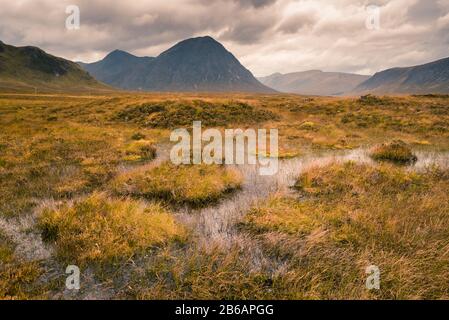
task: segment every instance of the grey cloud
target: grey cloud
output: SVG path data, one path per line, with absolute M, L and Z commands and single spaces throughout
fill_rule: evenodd
M 266 17 L 265 19 L 261 19 L 257 17 L 253 18 L 250 18 L 246 20 L 241 20 L 236 23 L 228 28 L 219 38 L 221 40 L 228 40 L 242 44 L 249 44 L 258 42 L 265 39 L 266 32 L 274 28 L 276 20 L 271 17 Z
M 435 20 L 444 15 L 444 11 L 442 9 L 439 2 L 435 0 L 419 0 L 409 7 L 407 11 L 408 18 L 411 23 L 427 23 Z
M 449 30 L 449 0 L 426 1 L 422 0 L 324 0 L 309 1 L 301 0 L 137 0 L 130 1 L 114 0 L 24 0 L 20 1 L 0 0 L 0 40 L 15 45 L 36 45 L 49 52 L 69 59 L 91 61 L 99 59 L 113 49 L 120 49 L 142 55 L 156 55 L 177 42 L 186 38 L 203 35 L 210 35 L 218 39 L 252 71 L 259 76 L 274 72 L 288 72 L 315 69 L 371 73 L 393 66 L 416 64 L 448 56 Z M 65 6 L 76 3 L 81 9 L 81 28 L 78 32 L 65 30 Z M 373 31 L 365 29 L 366 5 L 376 3 L 381 6 L 381 30 Z
M 302 13 L 298 13 L 282 21 L 277 30 L 287 34 L 293 34 L 301 30 L 306 27 L 310 27 L 316 24 L 318 20 L 317 15 L 313 12 L 306 12 Z
M 201 0 L 204 4 L 211 3 L 211 2 L 218 3 L 232 2 L 238 6 L 241 7 L 248 8 L 246 7 L 251 7 L 257 9 L 265 7 L 270 6 L 279 1 L 280 0 L 231 0 L 233 1 L 225 0 Z
M 233 0 L 237 2 L 239 2 L 242 6 L 249 5 L 247 4 L 254 6 L 252 7 L 258 8 L 268 6 L 273 4 L 278 0 Z

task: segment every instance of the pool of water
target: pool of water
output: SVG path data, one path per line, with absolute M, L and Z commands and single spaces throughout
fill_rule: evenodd
M 180 210 L 177 215 L 179 219 L 197 233 L 201 245 L 207 248 L 218 245 L 227 247 L 242 241 L 242 235 L 234 229 L 235 224 L 245 215 L 247 211 L 259 201 L 267 198 L 272 194 L 284 192 L 291 192 L 291 187 L 295 182 L 296 178 L 304 171 L 311 167 L 327 165 L 334 162 L 344 162 L 351 161 L 373 165 L 379 164 L 368 156 L 368 149 L 355 149 L 348 151 L 331 151 L 316 155 L 309 155 L 280 161 L 277 174 L 270 176 L 260 176 L 258 167 L 254 165 L 244 165 L 234 166 L 244 175 L 244 182 L 241 190 L 237 191 L 234 195 L 221 201 L 218 205 L 196 210 L 187 208 Z M 415 153 L 419 159 L 414 163 L 403 167 L 407 170 L 416 170 L 420 171 L 431 166 L 449 167 L 449 152 L 430 152 L 419 151 Z

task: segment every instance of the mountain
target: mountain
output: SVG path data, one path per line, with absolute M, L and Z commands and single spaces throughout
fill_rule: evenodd
M 42 92 L 69 91 L 77 92 L 82 91 L 105 90 L 111 90 L 113 89 L 97 81 L 75 63 L 64 59 L 53 56 L 36 47 L 27 46 L 25 47 L 16 47 L 7 45 L 0 41 L 0 91 L 14 91 L 35 92 L 35 90 Z
M 369 78 L 369 76 L 354 74 L 331 72 L 324 72 L 317 70 L 310 70 L 312 71 L 299 72 L 284 74 L 276 73 L 266 77 L 258 78 L 265 85 L 281 92 L 302 94 L 307 95 L 322 95 L 327 96 L 336 95 L 340 95 L 353 89 L 361 83 Z
M 103 60 L 89 64 L 79 64 L 88 72 L 98 79 L 108 84 L 125 89 L 152 91 L 187 91 L 234 92 L 264 92 L 268 93 L 276 91 L 263 85 L 221 44 L 210 37 L 199 37 L 182 41 L 154 58 L 145 57 L 141 58 L 122 51 L 115 51 L 106 56 Z
M 449 94 L 449 58 L 445 58 L 440 60 L 425 64 L 412 67 L 390 69 L 377 73 L 373 76 L 355 88 L 353 92 L 358 94 L 363 93 L 388 94 L 424 94 L 429 93 Z
M 81 67 L 92 75 L 94 75 L 96 79 L 112 86 L 119 87 L 126 89 L 138 89 L 141 84 L 142 79 L 139 79 L 138 75 L 142 69 L 152 62 L 156 58 L 148 57 L 137 57 L 124 51 L 116 50 L 106 56 L 103 60 L 93 63 L 88 64 L 80 62 L 77 62 Z

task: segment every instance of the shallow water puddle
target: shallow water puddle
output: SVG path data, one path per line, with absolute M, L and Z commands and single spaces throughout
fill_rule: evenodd
M 373 165 L 378 164 L 368 156 L 368 149 L 361 148 L 348 151 L 336 151 L 326 152 L 319 155 L 311 155 L 285 160 L 280 160 L 277 174 L 270 176 L 260 176 L 257 165 L 242 165 L 234 166 L 244 175 L 244 183 L 241 189 L 230 197 L 223 200 L 217 205 L 201 209 L 192 209 L 186 208 L 178 212 L 178 218 L 184 223 L 191 227 L 198 234 L 200 243 L 207 248 L 216 245 L 221 245 L 228 247 L 238 242 L 241 236 L 234 228 L 235 224 L 244 216 L 249 209 L 259 201 L 267 198 L 272 194 L 279 192 L 289 192 L 299 174 L 309 168 L 317 166 L 324 166 L 334 162 L 344 162 L 351 161 Z M 433 165 L 444 167 L 449 167 L 449 152 L 428 152 L 420 151 L 415 153 L 418 158 L 417 162 L 403 167 L 412 170 L 422 170 Z

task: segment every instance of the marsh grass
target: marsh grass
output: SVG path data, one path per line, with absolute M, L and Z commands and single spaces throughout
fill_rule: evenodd
M 288 271 L 276 280 L 278 295 L 283 298 L 355 299 L 374 298 L 397 299 L 443 299 L 449 297 L 449 291 L 445 281 L 449 276 L 447 249 L 449 245 L 449 230 L 444 226 L 449 214 L 449 196 L 444 190 L 449 186 L 449 174 L 447 170 L 433 169 L 419 173 L 388 165 L 376 167 L 349 162 L 344 164 L 333 164 L 319 168 L 312 168 L 300 175 L 296 184 L 301 196 L 277 196 L 252 209 L 242 223 L 242 228 L 260 238 L 268 255 L 288 260 Z M 382 274 L 380 291 L 368 291 L 364 285 L 364 269 L 371 264 L 379 266 Z
M 136 254 L 171 241 L 184 241 L 186 234 L 184 228 L 176 223 L 170 213 L 158 204 L 146 204 L 139 201 L 128 199 L 112 199 L 101 193 L 95 193 L 88 197 L 70 204 L 66 203 L 42 208 L 38 222 L 38 226 L 44 240 L 55 245 L 57 257 L 66 262 L 77 262 L 80 266 L 90 262 L 102 264 L 117 260 L 130 258 Z
M 214 103 L 201 100 L 195 100 L 191 101 L 170 101 L 154 103 L 148 103 L 136 106 L 129 107 L 117 113 L 114 119 L 129 122 L 133 122 L 148 127 L 171 128 L 191 126 L 193 121 L 202 121 L 203 125 L 208 126 L 219 126 L 245 124 L 252 124 L 277 119 L 277 115 L 269 111 L 257 109 L 253 106 L 243 102 L 233 101 L 222 103 Z
M 124 148 L 125 156 L 124 161 L 149 161 L 155 159 L 157 154 L 157 150 L 152 141 L 143 140 L 139 139 L 130 143 Z
M 45 298 L 45 293 L 36 286 L 36 282 L 43 272 L 38 262 L 29 262 L 21 261 L 16 257 L 14 252 L 15 246 L 7 237 L 0 232 L 0 299 L 10 300 L 27 299 L 32 299 Z
M 130 281 L 132 285 L 130 290 L 122 293 L 125 298 L 142 299 L 211 299 L 215 300 L 225 299 L 229 300 L 242 299 L 262 299 L 270 297 L 271 279 L 264 273 L 251 270 L 251 262 L 243 251 L 237 247 L 224 251 L 220 248 L 210 251 L 205 251 L 199 248 L 179 254 L 174 254 L 169 250 L 160 252 L 151 262 L 144 266 L 141 272 L 133 275 Z M 153 279 L 145 286 L 141 286 L 143 279 Z
M 215 202 L 228 193 L 239 188 L 242 182 L 242 178 L 238 171 L 224 166 L 216 165 L 174 165 L 169 162 L 165 162 L 159 166 L 147 168 L 143 167 L 120 174 L 117 178 L 111 181 L 111 189 L 117 194 L 163 199 L 175 204 L 185 204 L 193 206 L 203 206 Z
M 392 142 L 376 146 L 371 150 L 370 155 L 374 160 L 384 161 L 388 161 L 405 164 L 410 163 L 416 162 L 418 160 L 416 156 L 412 151 L 408 145 L 402 141 L 398 140 Z
M 50 94 L 42 95 L 0 94 L 0 216 L 0 233 L 24 218 L 32 217 L 45 203 L 48 221 L 46 236 L 63 235 L 53 241 L 56 255 L 41 251 L 41 242 L 34 237 L 33 220 L 29 227 L 16 230 L 15 236 L 0 243 L 0 298 L 61 297 L 62 280 L 50 291 L 39 283 L 39 279 L 50 280 L 55 265 L 67 258 L 71 263 L 81 256 L 86 270 L 93 270 L 92 285 L 75 298 L 101 298 L 106 296 L 98 288 L 107 287 L 109 298 L 265 298 L 270 299 L 367 298 L 448 299 L 447 241 L 448 175 L 443 169 L 425 170 L 424 152 L 449 151 L 449 113 L 447 96 L 378 97 L 363 101 L 357 98 L 300 97 L 295 95 L 205 94 L 172 93 L 165 94 L 113 93 L 107 96 Z M 423 163 L 420 167 L 397 168 L 384 163 L 372 168 L 366 165 L 331 165 L 310 170 L 294 159 L 289 166 L 288 177 L 283 173 L 274 180 L 257 180 L 252 184 L 219 166 L 204 167 L 198 166 L 174 168 L 165 163 L 157 170 L 156 165 L 164 161 L 160 149 L 154 162 L 152 147 L 167 144 L 171 127 L 192 127 L 192 120 L 202 120 L 205 127 L 279 128 L 279 158 L 312 157 L 335 150 L 352 149 L 398 140 L 417 147 L 416 151 Z M 156 208 L 143 202 L 142 197 L 162 198 L 178 211 L 173 216 L 161 207 L 167 218 L 154 223 L 140 208 Z M 364 289 L 365 267 L 376 263 L 381 269 L 381 292 L 371 292 Z M 278 190 L 278 181 L 284 186 L 291 185 L 291 170 L 308 170 L 296 179 L 296 189 L 269 196 Z M 177 236 L 183 238 L 184 232 L 173 230 L 173 217 L 180 231 L 185 225 L 194 230 L 192 237 L 178 245 Z M 244 184 L 243 191 L 223 200 L 223 206 L 214 202 Z M 98 196 L 103 190 L 114 190 L 114 197 Z M 253 207 L 245 218 L 246 208 L 261 199 L 265 200 Z M 100 275 L 95 267 L 99 264 L 109 265 Z M 165 235 L 163 242 L 154 241 L 154 235 Z M 103 200 L 91 200 L 92 193 Z M 135 228 L 138 232 L 130 235 L 129 228 Z M 125 215 L 115 214 L 119 207 Z M 132 200 L 121 197 L 132 194 Z

